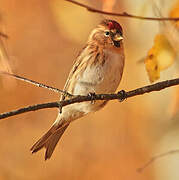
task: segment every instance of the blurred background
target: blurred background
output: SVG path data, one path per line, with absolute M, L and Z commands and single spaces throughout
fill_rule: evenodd
M 178 180 L 179 154 L 169 155 L 160 159 L 152 164 L 141 173 L 137 173 L 137 168 L 142 167 L 152 156 L 179 148 L 178 96 L 179 88 L 173 87 L 164 90 L 130 98 L 121 103 L 117 101 L 112 101 L 101 111 L 89 115 L 72 123 L 57 146 L 51 159 L 45 162 L 43 150 L 33 156 L 30 152 L 30 148 L 49 128 L 57 116 L 57 109 L 47 109 L 24 114 L 1 120 L 0 127 L 0 140 L 1 144 L 0 153 L 0 180 L 46 180 L 50 178 L 68 180 L 90 180 L 94 179 L 109 180 L 123 179 L 128 180 L 151 180 L 155 179 L 160 180 Z M 91 30 L 104 18 L 112 18 L 121 23 L 124 29 L 126 62 L 123 78 L 118 90 L 123 89 L 127 91 L 150 84 L 149 79 L 150 75 L 146 69 L 146 62 L 148 51 L 152 48 L 156 34 L 164 34 L 177 54 L 177 49 L 178 35 L 176 37 L 177 25 L 172 22 L 160 23 L 156 21 L 143 21 L 134 19 L 106 16 L 90 12 L 64 0 L 33 0 L 29 1 L 7 0 L 0 0 L 0 28 L 10 37 L 3 42 L 8 54 L 1 55 L 0 64 L 2 69 L 10 69 L 13 73 L 62 89 L 74 60 L 85 43 Z M 42 88 L 35 87 L 27 83 L 0 76 L 0 112 L 4 112 L 34 104 L 59 100 L 59 95 Z M 78 1 L 102 10 L 117 12 L 126 12 L 143 16 L 175 16 L 178 11 L 173 9 L 179 7 L 176 0 L 168 1 L 157 1 L 157 5 L 151 0 L 93 0 L 87 1 Z M 165 71 L 161 71 L 159 81 L 173 78 L 178 76 L 177 55 L 166 65 Z M 159 66 L 163 63 L 165 56 L 163 56 Z M 171 14 L 172 9 L 175 13 Z

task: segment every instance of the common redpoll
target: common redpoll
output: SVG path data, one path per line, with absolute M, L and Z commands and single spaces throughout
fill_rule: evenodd
M 86 44 L 77 58 L 74 64 L 64 87 L 64 91 L 66 91 L 74 95 L 87 95 L 90 93 L 114 93 L 116 90 L 121 80 L 123 72 L 125 56 L 124 58 L 123 33 L 121 25 L 115 21 L 106 19 L 101 22 L 91 33 Z M 59 112 L 56 120 L 53 124 L 49 131 L 43 136 L 31 147 L 32 154 L 38 151 L 44 147 L 46 147 L 45 160 L 50 158 L 59 140 L 71 122 L 89 113 L 90 112 L 94 112 L 104 107 L 108 102 L 103 100 L 94 103 L 88 102 L 84 102 L 70 105 L 66 106 L 62 109 L 62 113 Z M 61 100 L 63 100 L 66 98 L 62 95 Z

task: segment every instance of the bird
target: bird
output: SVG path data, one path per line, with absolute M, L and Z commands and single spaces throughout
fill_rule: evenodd
M 123 40 L 123 30 L 121 25 L 117 21 L 108 19 L 103 19 L 91 32 L 88 39 L 86 44 L 81 51 L 75 60 L 66 82 L 63 90 L 73 95 L 84 95 L 106 93 L 114 93 L 117 89 L 121 80 L 123 72 L 125 61 L 124 47 Z M 108 100 L 101 100 L 93 102 L 84 102 L 70 105 L 63 107 L 62 112 L 59 111 L 56 119 L 49 130 L 31 147 L 31 152 L 33 153 L 37 152 L 43 148 L 47 149 L 46 150 L 45 155 L 45 160 L 50 159 L 55 148 L 60 139 L 67 128 L 73 121 L 82 117 L 88 114 L 88 113 L 97 111 L 103 108 L 107 104 Z M 62 94 L 60 100 L 65 100 L 69 98 Z

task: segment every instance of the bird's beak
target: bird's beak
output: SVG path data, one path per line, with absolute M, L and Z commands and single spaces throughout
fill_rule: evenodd
M 113 37 L 113 41 L 119 41 L 123 40 L 123 37 L 118 33 L 116 33 Z
M 123 39 L 123 37 L 118 33 L 117 33 L 113 35 L 112 39 L 114 46 L 118 48 L 121 47 L 121 42 Z

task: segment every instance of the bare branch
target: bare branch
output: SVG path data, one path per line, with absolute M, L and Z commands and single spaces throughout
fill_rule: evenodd
M 8 112 L 0 114 L 0 119 L 2 119 L 16 115 L 21 114 L 27 112 L 34 111 L 47 108 L 54 108 L 54 107 L 58 108 L 59 106 L 58 102 L 51 102 L 49 103 L 45 103 L 41 104 L 33 105 L 18 109 L 19 110 L 15 110 Z
M 163 157 L 173 154 L 179 153 L 179 149 L 175 149 L 177 150 L 173 150 L 160 154 L 153 157 L 148 161 L 141 167 L 136 170 L 140 173 L 142 172 L 150 165 L 155 161 Z
M 61 90 L 57 88 L 55 88 L 51 86 L 46 85 L 42 83 L 37 82 L 33 80 L 29 79 L 26 78 L 21 76 L 9 73 L 4 71 L 0 71 L 0 75 L 1 74 L 7 75 L 19 80 L 35 85 L 35 86 L 44 88 L 50 90 L 54 92 L 64 94 L 62 95 L 69 97 L 71 97 L 74 96 L 69 93 L 65 91 Z
M 85 8 L 89 11 L 95 13 L 103 14 L 113 16 L 117 16 L 129 18 L 133 18 L 143 20 L 159 21 L 179 21 L 179 17 L 172 18 L 168 17 L 164 17 L 160 18 L 156 17 L 146 17 L 134 15 L 127 13 L 128 12 L 118 13 L 108 12 L 96 9 L 87 5 L 81 3 L 73 0 L 64 0 L 67 1 L 81 7 Z
M 159 91 L 168 87 L 179 85 L 179 78 L 178 78 L 176 79 L 175 79 L 164 81 L 150 85 L 146 86 L 133 90 L 127 92 L 123 91 L 123 90 L 115 94 L 96 94 L 93 96 L 89 95 L 85 96 L 77 95 L 79 96 L 73 96 L 73 98 L 66 100 L 54 102 L 45 103 L 41 104 L 33 105 L 19 109 L 4 113 L 0 114 L 0 119 L 3 119 L 12 116 L 20 114 L 31 111 L 35 111 L 40 109 L 53 108 L 61 108 L 68 105 L 72 104 L 77 103 L 88 101 L 105 100 L 114 100 L 116 99 L 121 101 L 127 98 L 133 97 L 139 95 L 143 95 L 143 94 L 155 91 Z

